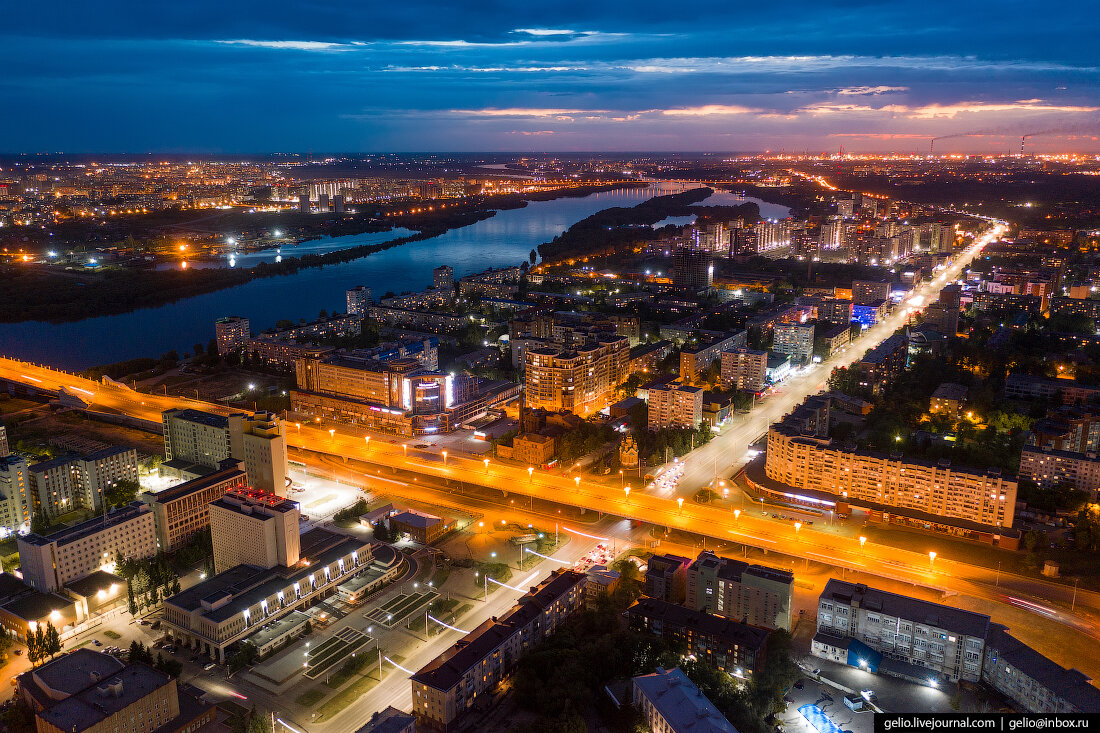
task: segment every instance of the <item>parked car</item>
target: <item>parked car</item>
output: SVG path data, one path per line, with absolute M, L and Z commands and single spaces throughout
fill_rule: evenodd
M 102 642 L 101 642 L 97 639 L 93 639 L 93 645 L 97 647 L 102 646 Z
M 210 662 L 203 667 L 204 671 L 208 672 L 212 670 L 217 666 L 214 662 Z

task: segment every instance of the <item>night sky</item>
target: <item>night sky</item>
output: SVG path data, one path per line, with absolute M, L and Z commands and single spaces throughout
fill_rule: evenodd
M 928 151 L 928 136 L 952 136 L 936 142 L 936 152 L 1015 151 L 1021 134 L 1034 133 L 1030 151 L 1100 151 L 1100 55 L 1096 50 L 1100 11 L 1093 2 L 841 1 L 738 3 L 572 0 L 542 3 L 454 0 L 263 2 L 197 0 L 5 3 L 0 22 L 0 152 L 542 151 L 837 151 Z

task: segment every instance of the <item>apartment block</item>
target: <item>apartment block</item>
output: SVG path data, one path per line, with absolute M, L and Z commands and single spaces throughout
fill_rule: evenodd
M 1031 713 L 1054 714 L 1100 713 L 1100 690 L 1090 684 L 1090 678 L 1076 669 L 1067 669 L 1032 649 L 1009 634 L 1006 627 L 993 623 L 986 641 L 982 678 L 993 689 L 1009 698 L 1019 710 Z
M 701 423 L 702 417 L 703 388 L 680 384 L 670 383 L 651 387 L 648 391 L 648 425 L 650 430 L 658 430 L 671 427 L 697 429 Z
M 860 372 L 860 386 L 870 388 L 873 392 L 878 393 L 887 385 L 898 377 L 905 369 L 908 359 L 908 339 L 904 335 L 894 334 L 866 353 L 863 357 L 855 366 Z
M 372 301 L 371 289 L 369 287 L 360 285 L 346 291 L 346 310 L 349 315 L 362 316 L 366 316 Z
M 768 354 L 764 351 L 752 350 L 744 348 L 721 352 L 721 382 L 723 389 L 736 389 L 744 391 L 759 392 L 764 389 Z
M 138 466 L 136 449 L 115 446 L 84 455 L 71 453 L 30 466 L 28 474 L 35 512 L 40 510 L 49 516 L 56 516 L 81 508 L 100 511 L 103 505 L 102 498 L 105 490 L 119 480 L 138 481 Z
M 1022 448 L 1018 477 L 1033 481 L 1040 489 L 1051 489 L 1061 486 L 1069 486 L 1088 493 L 1093 501 L 1100 495 L 1100 459 L 1095 452 L 1079 453 L 1029 445 Z
M 0 456 L 0 535 L 6 536 L 29 524 L 33 508 L 30 491 L 27 461 L 19 456 Z
M 215 323 L 215 332 L 218 354 L 222 356 L 243 351 L 251 336 L 249 319 L 241 316 L 229 316 L 218 319 Z
M 641 712 L 645 718 L 650 730 L 665 733 L 692 733 L 704 731 L 708 733 L 739 733 L 714 705 L 679 668 L 667 671 L 659 667 L 656 673 L 634 677 L 632 681 L 632 702 Z
M 154 556 L 157 551 L 156 531 L 152 510 L 146 505 L 137 501 L 103 516 L 95 517 L 44 537 L 33 533 L 18 537 L 17 541 L 24 581 L 39 592 L 54 592 L 71 582 L 91 574 L 105 565 L 111 566 L 117 557 L 141 559 Z
M 773 352 L 789 355 L 794 363 L 801 364 L 808 364 L 813 357 L 815 328 L 813 323 L 779 323 L 774 327 Z
M 769 568 L 728 558 L 722 558 L 704 550 L 688 568 L 685 605 L 692 609 L 722 616 L 763 628 L 791 630 L 792 616 L 793 572 Z
M 585 606 L 586 575 L 570 570 L 557 570 L 545 581 L 533 588 L 502 616 L 485 621 L 460 641 L 411 676 L 413 708 L 419 727 L 450 732 L 460 728 L 465 714 L 477 703 L 477 698 L 486 696 L 513 672 L 520 658 L 556 631 L 565 620 Z
M 1026 400 L 1037 399 L 1060 399 L 1063 404 L 1077 404 L 1091 401 L 1100 395 L 1100 388 L 1081 385 L 1074 380 L 1064 379 L 1050 379 L 1024 374 L 1014 373 L 1007 376 L 1004 391 L 1005 398 Z
M 153 511 L 159 545 L 162 551 L 172 552 L 189 543 L 197 533 L 210 526 L 209 504 L 223 497 L 229 491 L 248 488 L 247 474 L 243 468 L 243 463 L 229 458 L 218 471 L 199 477 L 162 491 L 144 496 Z
M 275 494 L 258 490 L 238 489 L 227 493 L 209 505 L 209 513 L 215 571 L 219 573 L 241 564 L 247 564 L 265 568 L 296 565 L 300 556 L 299 531 L 299 504 Z
M 443 265 L 433 269 L 433 286 L 438 290 L 454 290 L 454 271 L 452 267 L 447 265 Z
M 648 562 L 644 583 L 643 593 L 647 596 L 675 603 L 683 603 L 686 597 L 687 579 L 687 570 L 692 561 L 688 558 L 669 554 L 664 555 L 653 555 Z
M 767 644 L 771 631 L 737 621 L 650 597 L 642 596 L 625 612 L 632 628 L 659 636 L 671 645 L 686 647 L 686 654 L 693 654 L 703 663 L 737 677 L 744 677 L 760 670 L 765 660 Z
M 1035 422 L 1032 427 L 1028 442 L 1039 448 L 1079 453 L 1100 453 L 1100 412 L 1088 407 L 1065 406 L 1051 411 L 1046 417 Z
M 525 354 L 525 402 L 528 407 L 545 409 L 553 411 L 566 410 L 582 415 L 603 407 L 609 400 L 617 386 L 628 376 L 629 354 L 629 340 L 623 337 L 612 337 L 593 344 L 589 344 L 565 351 L 552 347 L 528 349 Z
M 856 304 L 871 304 L 888 300 L 890 292 L 890 282 L 884 282 L 855 280 L 852 284 L 852 301 Z
M 679 377 L 686 382 L 692 381 L 709 368 L 714 361 L 720 359 L 723 352 L 744 348 L 747 342 L 747 331 L 741 331 L 719 335 L 697 344 L 685 344 L 681 351 L 680 358 Z
M 942 414 L 953 419 L 958 419 L 960 410 L 966 399 L 968 390 L 964 385 L 947 382 L 939 385 L 930 398 L 929 412 L 933 414 Z
M 0 424 L 0 458 L 10 455 L 10 449 L 7 435 L 6 428 L 3 424 Z
M 283 422 L 272 413 L 262 411 L 250 415 L 241 413 L 223 416 L 191 409 L 171 409 L 162 413 L 166 463 L 161 465 L 161 472 L 186 478 L 194 478 L 217 470 L 223 461 L 230 459 L 243 460 L 250 485 L 255 488 L 283 495 L 286 491 L 287 462 L 286 457 L 286 441 Z
M 989 616 L 830 578 L 820 596 L 817 617 L 817 632 L 812 642 L 811 653 L 818 657 L 848 664 L 856 657 L 854 666 L 924 682 L 941 678 L 953 681 L 978 682 L 981 676 L 986 639 L 990 631 Z

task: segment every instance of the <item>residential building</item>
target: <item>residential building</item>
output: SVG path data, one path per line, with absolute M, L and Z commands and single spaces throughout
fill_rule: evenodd
M 218 354 L 223 357 L 232 353 L 238 353 L 242 351 L 251 337 L 250 324 L 249 319 L 241 316 L 229 316 L 218 319 L 215 323 L 215 331 Z
M 747 330 L 715 335 L 709 339 L 704 339 L 700 343 L 686 344 L 681 348 L 679 374 L 682 381 L 689 382 L 694 380 L 711 366 L 715 360 L 719 360 L 723 352 L 744 348 L 747 342 Z
M 641 711 L 651 731 L 659 731 L 663 733 L 738 733 L 736 729 L 678 667 L 668 671 L 658 667 L 656 673 L 634 677 L 632 681 L 632 703 Z
M 271 622 L 290 619 L 292 626 L 280 630 L 280 636 L 305 633 L 309 625 L 309 615 L 293 613 L 305 609 L 337 592 L 337 588 L 372 566 L 373 550 L 368 543 L 315 527 L 296 538 L 300 551 L 295 565 L 266 568 L 247 564 L 236 565 L 164 600 L 164 629 L 170 640 L 207 658 L 225 662 L 227 649 L 264 630 Z
M 885 282 L 855 280 L 852 284 L 852 299 L 853 303 L 862 305 L 873 304 L 880 302 L 888 301 L 890 292 L 890 282 Z
M 817 630 L 810 650 L 814 656 L 848 664 L 853 656 L 860 656 L 852 666 L 923 682 L 942 678 L 952 681 L 978 682 L 981 678 L 986 639 L 990 631 L 989 616 L 840 580 L 829 579 L 819 598 Z
M 247 474 L 243 467 L 243 462 L 228 458 L 219 470 L 156 493 L 143 496 L 153 511 L 159 547 L 162 551 L 172 552 L 188 544 L 196 534 L 210 527 L 209 504 L 221 498 L 229 491 L 248 488 Z
M 685 605 L 692 609 L 722 616 L 765 628 L 791 630 L 792 618 L 793 572 L 769 568 L 729 558 L 722 558 L 704 550 L 688 568 Z
M 766 219 L 761 221 L 755 226 L 756 242 L 756 253 L 769 257 L 777 258 L 785 256 L 790 253 L 796 223 L 789 219 L 779 220 Z
M 887 301 L 877 301 L 872 303 L 863 304 L 853 303 L 851 310 L 851 320 L 860 324 L 863 329 L 869 328 L 883 321 L 887 313 Z
M 0 535 L 5 537 L 30 524 L 33 507 L 30 491 L 27 461 L 19 456 L 0 456 Z
M 1005 381 L 1004 396 L 1009 399 L 1023 399 L 1027 400 L 1038 399 L 1060 399 L 1063 404 L 1077 404 L 1091 401 L 1100 396 L 1100 387 L 1091 387 L 1078 384 L 1075 380 L 1065 379 L 1050 379 L 1024 374 L 1014 373 L 1008 375 Z
M 701 423 L 702 415 L 703 388 L 673 383 L 669 383 L 652 387 L 648 391 L 648 425 L 650 430 L 658 430 L 671 427 L 697 429 Z
M 162 414 L 166 462 L 160 466 L 162 473 L 184 477 L 197 477 L 218 469 L 224 460 L 234 459 L 243 461 L 250 485 L 254 488 L 282 495 L 286 494 L 287 472 L 286 441 L 283 422 L 273 413 L 260 411 L 251 415 L 240 413 L 223 416 L 191 409 L 169 409 Z
M 937 526 L 937 530 L 978 540 L 978 534 L 997 542 L 1000 535 L 1019 536 L 1006 530 L 1012 527 L 1017 490 L 1016 479 L 995 469 L 982 469 L 954 466 L 946 459 L 935 461 L 849 449 L 827 438 L 805 434 L 801 426 L 784 422 L 771 425 L 763 468 L 767 478 L 781 485 L 770 487 L 763 481 L 759 482 L 767 493 L 782 492 L 782 486 L 799 488 L 797 498 L 807 503 L 836 506 L 837 511 L 846 514 L 850 505 L 868 507 L 872 519 L 920 526 Z
M 1090 684 L 1090 678 L 1076 669 L 1066 669 L 1008 634 L 1006 627 L 993 623 L 986 641 L 982 678 L 993 689 L 1009 698 L 1018 709 L 1029 713 L 1058 714 L 1100 713 L 1100 690 Z
M 337 350 L 332 346 L 319 346 L 311 342 L 282 337 L 277 333 L 264 332 L 249 340 L 245 347 L 245 355 L 251 358 L 256 359 L 271 367 L 275 367 L 285 371 L 292 370 L 297 359 L 304 358 L 321 358 Z
M 629 360 L 629 341 L 624 337 L 607 337 L 599 342 L 564 351 L 554 347 L 528 349 L 525 355 L 525 402 L 528 407 L 552 410 L 567 410 L 583 415 L 605 406 L 617 386 L 626 379 Z
M 299 531 L 300 512 L 298 503 L 272 493 L 259 490 L 243 488 L 230 491 L 208 505 L 215 572 L 220 573 L 243 563 L 269 569 L 278 565 L 288 567 L 295 565 L 300 558 Z
M 965 402 L 968 390 L 963 384 L 949 383 L 941 383 L 933 393 L 930 399 L 929 410 L 930 414 L 942 414 L 954 420 L 959 418 L 961 405 Z
M 1050 411 L 1047 416 L 1033 423 L 1028 440 L 1029 444 L 1042 448 L 1079 453 L 1100 453 L 1100 411 L 1090 407 L 1064 406 Z
M 368 286 L 359 285 L 346 291 L 346 310 L 349 315 L 358 316 L 366 316 L 372 303 L 372 295 L 371 290 Z
M 1022 448 L 1019 470 L 1019 477 L 1033 481 L 1041 489 L 1048 490 L 1063 486 L 1068 486 L 1090 495 L 1090 500 L 1095 501 L 1100 493 L 1100 459 L 1095 452 L 1083 453 L 1060 450 L 1051 448 L 1027 445 Z
M 436 290 L 454 290 L 454 271 L 452 267 L 447 265 L 443 265 L 433 269 L 433 285 Z
M 24 581 L 39 592 L 52 592 L 105 566 L 112 567 L 117 557 L 140 559 L 152 557 L 157 553 L 156 530 L 152 511 L 147 505 L 136 501 L 126 506 L 66 528 L 45 537 L 34 533 L 18 537 L 17 541 Z
M 904 335 L 894 334 L 866 353 L 860 361 L 854 367 L 860 371 L 860 386 L 870 388 L 873 392 L 878 393 L 888 384 L 897 378 L 905 369 L 908 359 L 908 340 Z
M 0 422 L 0 458 L 10 455 L 10 450 L 9 443 L 5 426 Z
M 794 363 L 802 365 L 807 364 L 812 360 L 814 349 L 814 340 L 815 328 L 813 323 L 778 323 L 774 328 L 774 337 L 772 350 L 777 353 L 789 355 Z
M 200 700 L 201 691 L 189 686 L 180 690 L 174 677 L 139 662 L 123 665 L 107 655 L 88 650 L 76 650 L 18 677 L 18 685 L 22 698 L 31 701 L 38 733 L 114 733 L 119 730 L 141 733 L 180 733 L 197 730 L 213 724 L 217 719 L 217 707 Z
M 691 563 L 690 558 L 668 554 L 651 556 L 647 564 L 643 593 L 647 596 L 675 603 L 683 603 L 686 597 L 687 575 L 687 570 Z
M 672 273 L 672 282 L 674 287 L 693 292 L 711 287 L 713 280 L 713 265 L 711 260 L 712 254 L 706 251 L 685 247 L 680 247 L 673 254 Z
M 58 516 L 80 508 L 101 511 L 103 504 L 103 492 L 121 479 L 138 483 L 137 453 L 135 449 L 115 446 L 88 454 L 68 453 L 50 460 L 31 465 L 28 470 L 29 485 L 34 511 L 41 511 L 48 516 Z
M 594 565 L 586 571 L 586 579 L 585 604 L 588 609 L 594 609 L 597 605 L 601 596 L 609 596 L 618 588 L 622 575 L 617 571 L 608 569 L 605 565 Z
M 766 351 L 751 350 L 746 348 L 741 348 L 721 352 L 721 382 L 723 389 L 735 389 L 752 392 L 760 392 L 765 388 L 766 369 L 768 355 Z
M 651 633 L 662 638 L 671 645 L 685 647 L 685 654 L 693 654 L 701 662 L 736 677 L 744 677 L 761 670 L 765 661 L 767 644 L 771 631 L 720 616 L 692 609 L 663 600 L 642 596 L 625 612 L 632 628 Z
M 822 329 L 817 335 L 815 341 L 815 352 L 823 358 L 827 358 L 847 347 L 851 343 L 852 335 L 852 327 L 848 321 L 838 325 L 828 323 L 822 324 Z
M 586 575 L 572 570 L 556 570 L 541 584 L 533 588 L 502 616 L 488 619 L 453 646 L 411 676 L 413 711 L 420 727 L 450 732 L 461 727 L 465 713 L 512 674 L 521 657 L 554 633 L 563 622 L 585 606 Z

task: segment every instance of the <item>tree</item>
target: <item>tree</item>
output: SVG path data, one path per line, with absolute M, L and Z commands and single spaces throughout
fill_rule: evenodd
M 537 253 L 535 249 L 532 249 L 529 254 L 529 261 L 531 265 L 535 264 L 537 260 Z
M 51 522 L 42 508 L 32 514 L 30 529 L 32 533 L 39 534 L 47 534 L 52 526 Z
M 196 342 L 193 346 L 193 353 L 197 356 L 204 354 L 204 348 L 205 348 L 201 342 Z
M 48 622 L 44 638 L 44 649 L 45 655 L 52 657 L 62 651 L 63 646 L 58 632 L 51 622 Z
M 135 481 L 127 479 L 119 479 L 105 489 L 103 497 L 104 501 L 110 509 L 124 506 L 134 501 L 140 489 L 140 485 Z

